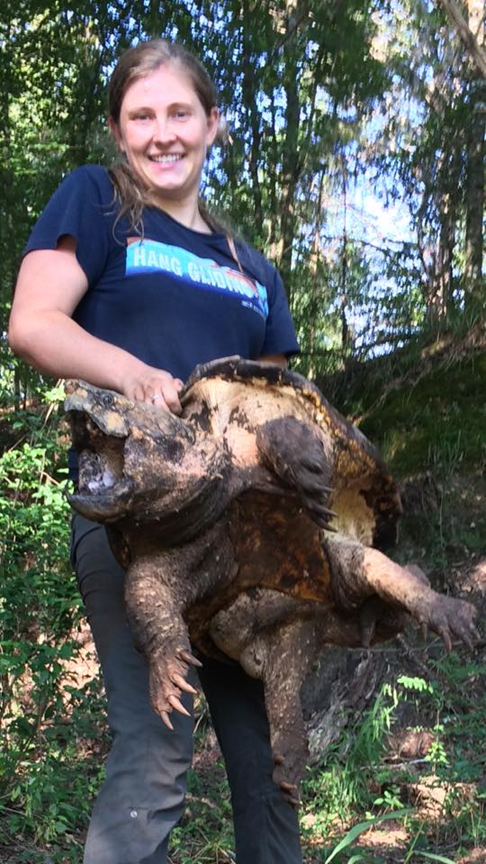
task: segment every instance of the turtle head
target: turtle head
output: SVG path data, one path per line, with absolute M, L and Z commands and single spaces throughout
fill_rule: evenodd
M 186 473 L 184 467 L 195 440 L 195 433 L 187 423 L 169 412 L 159 410 L 143 403 L 135 403 L 115 392 L 97 388 L 84 382 L 70 381 L 66 385 L 65 409 L 70 420 L 73 443 L 79 457 L 79 484 L 76 493 L 70 496 L 70 502 L 75 510 L 90 519 L 101 521 L 115 521 L 133 512 L 145 520 L 157 515 L 167 500 L 173 498 L 174 492 L 181 484 L 177 475 Z

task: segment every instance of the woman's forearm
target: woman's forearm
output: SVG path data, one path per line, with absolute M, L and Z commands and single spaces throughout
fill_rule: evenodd
M 125 350 L 97 338 L 85 331 L 65 313 L 58 310 L 42 310 L 25 321 L 13 316 L 9 333 L 9 342 L 12 350 L 41 372 L 60 378 L 79 378 L 99 387 L 111 389 L 137 401 L 156 402 L 158 408 L 180 413 L 181 409 L 178 394 L 184 383 L 164 370 L 157 369 L 144 363 Z
M 9 343 L 13 351 L 41 372 L 60 378 L 80 378 L 98 386 L 122 392 L 126 379 L 142 371 L 144 364 L 128 352 L 95 337 L 84 330 L 66 314 L 57 310 L 43 310 L 23 324 L 12 322 L 9 332 Z

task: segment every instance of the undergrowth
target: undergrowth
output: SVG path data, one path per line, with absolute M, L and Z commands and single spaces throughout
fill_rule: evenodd
M 400 851 L 394 850 L 392 844 L 381 852 L 369 850 L 366 843 L 356 846 L 358 836 L 354 836 L 341 855 L 331 860 L 347 861 L 350 854 L 359 854 L 362 861 L 370 864 L 418 861 L 423 852 L 430 856 L 438 855 L 440 849 L 454 847 L 454 861 L 461 854 L 486 842 L 486 732 L 484 724 L 486 705 L 486 658 L 470 661 L 454 652 L 448 656 L 442 653 L 427 662 L 428 677 L 400 675 L 382 687 L 372 708 L 360 717 L 355 729 L 348 729 L 318 765 L 311 767 L 304 783 L 303 814 L 304 841 L 316 862 L 326 862 L 336 847 L 336 838 L 346 833 L 350 824 L 366 817 L 362 834 L 388 814 L 404 829 Z M 407 760 L 394 751 L 392 734 L 405 704 L 412 705 L 422 725 L 412 727 L 414 732 L 428 729 L 430 742 L 424 758 Z

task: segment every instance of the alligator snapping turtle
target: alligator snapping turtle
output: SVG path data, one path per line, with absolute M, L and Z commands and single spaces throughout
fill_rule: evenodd
M 274 365 L 233 358 L 216 361 L 197 367 L 181 394 L 182 418 L 81 382 L 68 382 L 66 406 L 79 456 L 79 490 L 70 498 L 73 508 L 88 518 L 106 523 L 113 550 L 126 570 L 126 604 L 133 632 L 149 663 L 151 697 L 155 709 L 169 727 L 171 710 L 185 711 L 180 701 L 181 691 L 194 691 L 185 679 L 190 664 L 199 665 L 190 643 L 204 653 L 221 653 L 240 662 L 248 673 L 263 680 L 275 765 L 274 779 L 294 803 L 305 763 L 306 745 L 299 696 L 301 681 L 323 645 L 366 646 L 394 635 L 403 627 L 405 612 L 440 635 L 448 649 L 454 636 L 471 646 L 477 637 L 474 608 L 466 602 L 436 594 L 420 570 L 400 567 L 381 551 L 394 544 L 401 507 L 398 491 L 377 451 L 359 431 L 330 406 L 318 389 L 302 376 Z

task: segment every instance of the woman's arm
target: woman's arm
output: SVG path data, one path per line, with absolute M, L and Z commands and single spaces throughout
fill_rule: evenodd
M 9 325 L 9 343 L 12 350 L 40 371 L 58 378 L 80 378 L 97 386 L 115 390 L 134 400 L 149 402 L 155 401 L 157 407 L 179 413 L 181 409 L 178 394 L 183 385 L 179 379 L 174 379 L 169 373 L 147 365 L 126 351 L 92 336 L 70 318 L 88 288 L 87 278 L 75 255 L 75 239 L 67 236 L 62 238 L 55 250 L 36 250 L 28 253 L 23 262 L 19 273 Z

